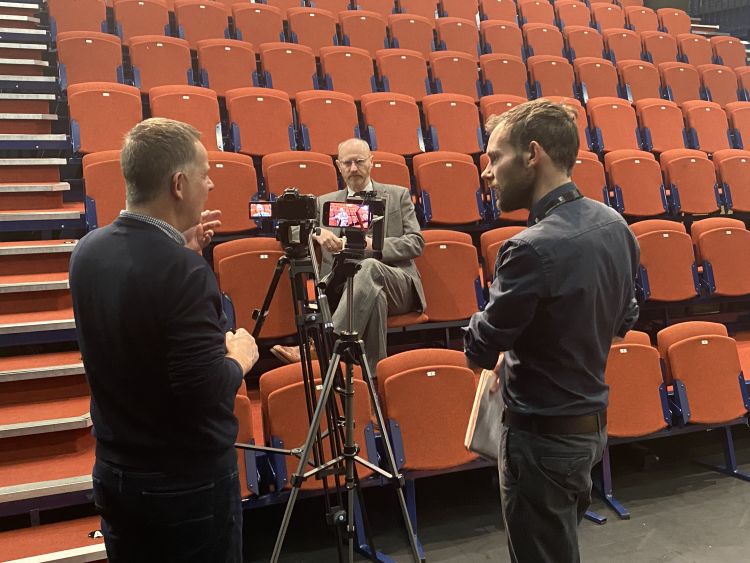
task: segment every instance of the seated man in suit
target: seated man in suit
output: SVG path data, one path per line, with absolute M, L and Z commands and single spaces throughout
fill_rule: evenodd
M 368 363 L 373 375 L 378 361 L 386 356 L 387 317 L 417 310 L 422 311 L 426 304 L 419 273 L 413 260 L 422 254 L 425 243 L 421 234 L 409 190 L 403 187 L 375 182 L 369 177 L 374 162 L 369 146 L 364 140 L 353 138 L 340 143 L 336 163 L 347 187 L 318 198 L 318 220 L 320 224 L 324 204 L 329 201 L 342 202 L 359 192 L 373 190 L 386 200 L 386 230 L 381 260 L 366 257 L 354 278 L 354 293 L 353 328 L 364 342 Z M 322 249 L 321 275 L 325 276 L 331 271 L 334 254 L 344 249 L 340 228 L 321 228 L 320 235 L 313 235 L 314 240 Z M 334 328 L 337 332 L 345 330 L 348 310 L 347 298 L 344 294 L 332 313 Z M 299 348 L 276 345 L 270 350 L 281 360 L 288 363 L 300 361 Z M 371 237 L 367 236 L 367 245 L 371 248 Z

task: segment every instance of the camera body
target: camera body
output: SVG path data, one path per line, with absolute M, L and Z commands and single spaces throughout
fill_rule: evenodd
M 293 223 L 316 219 L 316 200 L 315 196 L 308 194 L 300 194 L 297 188 L 291 187 L 284 190 L 281 196 L 274 200 L 262 201 L 251 201 L 249 204 L 249 217 L 252 219 L 261 219 L 270 217 L 277 221 L 283 221 L 290 224 Z

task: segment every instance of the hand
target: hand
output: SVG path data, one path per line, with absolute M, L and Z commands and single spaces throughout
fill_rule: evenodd
M 225 336 L 225 342 L 227 350 L 227 356 L 237 361 L 243 369 L 243 375 L 248 373 L 258 360 L 259 356 L 258 348 L 254 338 L 245 329 L 241 328 L 234 332 L 228 331 Z
M 215 233 L 215 230 L 221 226 L 221 210 L 206 210 L 202 212 L 200 223 L 182 233 L 186 240 L 185 246 L 200 253 L 205 247 L 209 245 Z
M 343 248 L 343 240 L 330 231 L 322 228 L 319 235 L 312 235 L 314 241 L 320 245 L 324 249 L 332 253 L 341 251 Z
M 496 377 L 490 389 L 490 394 L 494 394 L 499 390 L 501 385 L 500 372 L 504 355 L 500 352 L 495 368 L 492 370 Z

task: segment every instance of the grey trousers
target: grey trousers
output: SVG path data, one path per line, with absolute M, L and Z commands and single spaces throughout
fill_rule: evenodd
M 577 528 L 591 502 L 591 468 L 601 459 L 606 443 L 606 427 L 598 432 L 585 434 L 537 434 L 503 426 L 498 460 L 502 509 L 511 561 L 523 563 L 571 563 L 580 561 L 577 533 Z
M 353 318 L 353 328 L 364 342 L 368 365 L 373 376 L 378 361 L 387 356 L 387 315 L 398 315 L 414 310 L 416 303 L 416 298 L 412 279 L 399 268 L 391 267 L 371 257 L 363 260 L 354 278 L 353 293 L 354 297 Z M 348 302 L 346 288 L 332 318 L 335 332 L 339 333 L 347 329 Z

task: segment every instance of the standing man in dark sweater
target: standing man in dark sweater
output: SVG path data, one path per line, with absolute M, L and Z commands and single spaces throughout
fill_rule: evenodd
M 259 358 L 255 341 L 245 330 L 224 333 L 220 295 L 214 274 L 197 251 L 209 242 L 219 214 L 201 214 L 210 189 L 208 157 L 197 130 L 187 124 L 165 119 L 148 119 L 135 126 L 126 137 L 120 159 L 126 183 L 127 209 L 111 224 L 85 235 L 71 258 L 70 279 L 79 344 L 91 391 L 91 412 L 97 444 L 93 475 L 94 501 L 101 514 L 108 559 L 114 563 L 155 561 L 238 562 L 242 559 L 240 494 L 234 443 L 238 429 L 232 403 L 244 376 Z
M 611 208 L 582 196 L 570 178 L 579 146 L 575 114 L 570 109 L 543 99 L 526 103 L 489 120 L 488 165 L 482 176 L 489 182 L 503 211 L 530 208 L 529 227 L 501 246 L 487 308 L 472 317 L 465 338 L 465 353 L 471 366 L 497 370 L 505 406 L 499 456 L 502 507 L 511 560 L 524 563 L 572 563 L 580 560 L 576 529 L 590 503 L 592 466 L 600 460 L 607 440 L 606 423 L 608 388 L 604 380 L 604 369 L 613 338 L 624 336 L 638 318 L 638 307 L 634 295 L 634 281 L 639 261 L 639 246 L 624 220 Z M 505 352 L 503 362 L 495 368 L 499 352 Z

